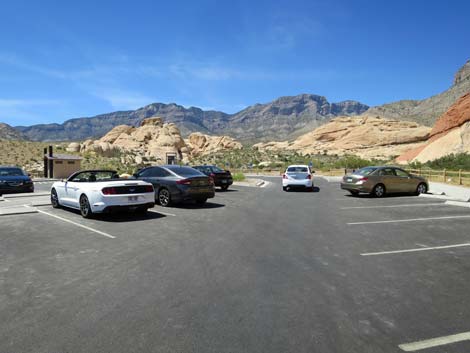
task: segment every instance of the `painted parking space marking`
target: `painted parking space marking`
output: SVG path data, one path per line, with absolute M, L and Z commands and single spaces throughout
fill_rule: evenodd
M 410 352 L 436 347 L 450 344 L 470 340 L 470 332 L 465 332 L 461 333 L 452 335 L 429 339 L 405 344 L 400 344 L 398 347 L 404 351 Z
M 470 215 L 461 215 L 459 216 L 444 216 L 440 217 L 418 218 L 407 219 L 393 220 L 376 221 L 356 222 L 350 222 L 346 224 L 348 225 L 360 225 L 375 224 L 396 223 L 412 222 L 425 221 L 439 220 L 456 219 L 466 219 L 470 218 Z
M 409 249 L 395 250 L 389 251 L 373 252 L 359 254 L 362 256 L 371 256 L 386 255 L 393 254 L 408 253 L 426 251 L 439 250 L 455 248 L 464 247 L 469 247 L 470 243 L 460 243 L 462 244 L 457 244 L 441 246 L 429 247 L 422 247 Z
M 409 204 L 389 205 L 384 205 L 364 206 L 359 206 L 341 207 L 340 209 L 344 210 L 349 209 L 369 209 L 382 208 L 411 207 L 415 207 L 436 206 L 450 206 L 445 203 L 445 202 L 442 202 L 438 203 L 423 203 Z
M 177 216 L 174 214 L 160 211 L 154 210 L 149 209 L 148 212 L 156 213 L 158 214 L 162 214 L 166 216 L 170 216 L 175 217 Z
M 66 218 L 61 217 L 45 211 L 38 209 L 37 208 L 37 212 L 63 221 L 74 225 L 90 231 L 104 236 L 115 240 L 115 236 L 109 234 L 95 229 L 84 225 L 73 221 Z

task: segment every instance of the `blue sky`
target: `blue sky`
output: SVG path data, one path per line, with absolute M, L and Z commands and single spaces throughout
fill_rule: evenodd
M 470 58 L 470 5 L 469 1 L 374 0 L 314 1 L 236 1 L 148 1 L 144 0 L 126 1 L 28 1 L 17 0 L 2 2 L 0 16 L 0 121 L 15 125 L 61 122 L 67 119 L 136 108 L 155 102 L 170 103 L 233 112 L 255 103 L 268 102 L 280 96 L 307 93 L 323 95 L 333 102 L 352 98 L 370 106 L 402 99 L 421 99 L 443 91 L 450 86 L 454 72 Z

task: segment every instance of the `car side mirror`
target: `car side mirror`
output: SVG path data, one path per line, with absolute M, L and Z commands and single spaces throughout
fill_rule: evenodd
M 135 178 L 138 178 L 138 174 L 136 173 L 135 172 L 132 176 Z
M 28 173 L 27 176 L 30 177 L 32 176 L 31 173 Z

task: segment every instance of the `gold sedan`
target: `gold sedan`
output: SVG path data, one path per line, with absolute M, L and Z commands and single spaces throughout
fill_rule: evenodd
M 413 175 L 400 168 L 385 166 L 383 167 L 366 167 L 358 170 L 349 175 L 345 175 L 341 183 L 341 189 L 347 190 L 353 195 L 357 195 L 360 193 L 367 193 L 377 197 L 382 197 L 387 194 L 398 193 L 406 193 L 423 194 L 428 191 L 428 183 L 426 179 L 422 177 Z

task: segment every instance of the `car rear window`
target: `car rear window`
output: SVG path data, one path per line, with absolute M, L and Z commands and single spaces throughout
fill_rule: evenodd
M 172 166 L 167 168 L 178 175 L 182 176 L 199 175 L 204 175 L 204 174 L 197 170 L 193 168 L 189 167 Z
M 287 172 L 292 173 L 308 173 L 308 168 L 306 167 L 288 167 Z
M 365 167 L 367 168 L 363 168 L 358 170 L 357 171 L 353 173 L 355 174 L 362 175 L 364 176 L 369 175 L 374 172 L 378 168 L 370 167 Z
M 27 175 L 19 168 L 0 168 L 0 176 L 22 176 Z

